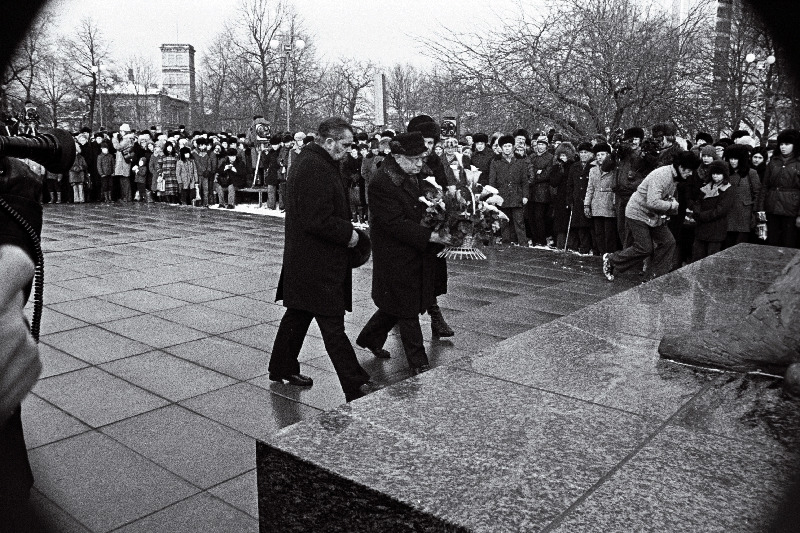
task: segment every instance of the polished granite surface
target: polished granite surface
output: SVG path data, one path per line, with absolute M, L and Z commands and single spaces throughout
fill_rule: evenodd
M 274 302 L 283 251 L 283 219 L 229 211 L 137 204 L 61 204 L 44 206 L 45 303 L 40 348 L 44 371 L 32 394 L 23 403 L 23 422 L 35 477 L 33 499 L 63 532 L 151 531 L 156 532 L 250 532 L 258 530 L 255 459 L 256 438 L 265 438 L 285 427 L 342 405 L 344 396 L 316 325 L 312 325 L 300 355 L 302 371 L 316 380 L 311 390 L 271 382 L 266 375 L 272 343 L 285 308 Z M 422 318 L 426 349 L 433 366 L 444 366 L 489 349 L 506 338 L 546 323 L 639 283 L 636 276 L 609 286 L 600 274 L 599 259 L 508 246 L 488 251 L 489 260 L 450 262 L 451 292 L 439 301 L 446 318 L 452 322 L 457 336 L 446 340 L 432 339 L 427 317 Z M 380 361 L 364 350 L 355 349 L 362 366 L 381 384 L 398 383 L 410 375 L 398 336 L 391 335 L 387 344 L 394 357 Z M 353 338 L 375 310 L 370 298 L 371 262 L 353 272 L 354 312 L 345 316 L 347 332 Z
M 309 531 L 323 523 L 329 531 L 448 531 L 457 526 L 469 531 L 765 531 L 769 526 L 800 463 L 800 403 L 782 397 L 779 378 L 707 371 L 659 359 L 656 349 L 664 332 L 683 334 L 736 319 L 749 311 L 750 301 L 770 284 L 796 251 L 745 244 L 623 293 L 604 292 L 615 283 L 594 283 L 595 277 L 582 277 L 566 287 L 547 288 L 551 295 L 597 296 L 596 302 L 490 345 L 475 347 L 443 366 L 258 440 L 259 507 L 262 532 L 280 523 L 280 531 Z M 514 317 L 528 308 L 547 314 L 535 303 L 543 291 L 530 296 L 519 290 L 519 295 L 500 302 L 461 310 L 466 322 L 491 321 L 493 313 L 501 313 L 504 327 L 513 331 Z

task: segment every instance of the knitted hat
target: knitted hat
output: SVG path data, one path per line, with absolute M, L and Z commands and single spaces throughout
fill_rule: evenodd
M 707 144 L 700 149 L 700 155 L 701 157 L 705 156 L 709 156 L 713 158 L 717 157 L 716 156 L 716 151 L 715 147 L 709 144 Z
M 502 147 L 503 145 L 508 144 L 514 144 L 514 136 L 510 135 L 502 135 L 498 140 L 498 146 Z
M 547 136 L 541 136 L 537 137 L 536 143 L 539 144 L 549 144 L 549 140 Z
M 410 157 L 420 156 L 427 152 L 427 150 L 422 133 L 418 132 L 410 132 L 397 135 L 390 141 L 390 147 L 393 154 L 404 155 Z

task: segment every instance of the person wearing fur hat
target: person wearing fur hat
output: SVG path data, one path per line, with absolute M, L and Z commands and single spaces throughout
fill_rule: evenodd
M 614 170 L 617 165 L 610 146 L 606 143 L 597 143 L 593 148 L 595 159 L 590 170 L 586 195 L 584 199 L 584 213 L 586 217 L 591 219 L 595 238 L 595 250 L 601 255 L 618 250 L 615 204 L 614 185 Z
M 280 152 L 282 145 L 282 137 L 276 134 L 269 137 L 270 149 L 262 157 L 262 162 L 266 168 L 264 173 L 268 196 L 267 205 L 268 209 L 274 210 L 278 208 L 278 201 L 279 187 L 281 179 Z M 283 203 L 281 200 L 281 209 Z
M 766 170 L 768 156 L 766 147 L 761 146 L 756 148 L 752 151 L 750 159 L 751 167 L 758 174 L 759 180 L 763 183 L 764 174 Z
M 700 131 L 696 134 L 695 141 L 696 147 L 699 149 L 706 145 L 712 145 L 714 141 L 712 136 L 709 133 Z
M 554 151 L 554 164 L 549 175 L 549 181 L 551 189 L 551 204 L 553 208 L 553 231 L 557 248 L 562 250 L 566 247 L 570 213 L 568 204 L 567 189 L 568 177 L 572 166 L 576 163 L 574 146 L 569 142 L 560 142 Z
M 687 214 L 691 214 L 696 222 L 695 235 L 692 251 L 692 261 L 697 261 L 720 251 L 723 242 L 727 236 L 728 216 L 734 206 L 735 194 L 730 189 L 728 164 L 723 161 L 715 161 L 710 164 L 709 173 L 710 178 L 700 190 L 701 195 L 699 200 L 689 204 Z
M 184 205 L 192 205 L 191 199 L 194 198 L 194 191 L 195 187 L 199 182 L 198 177 L 197 168 L 189 147 L 182 147 L 179 152 L 180 157 L 176 166 L 176 174 L 180 195 L 180 203 Z
M 518 128 L 511 134 L 515 141 L 514 152 L 520 157 L 526 157 L 530 153 L 531 137 L 530 133 L 525 128 Z
M 441 249 L 433 244 L 448 245 L 448 240 L 421 224 L 427 207 L 419 200 L 423 193 L 416 178 L 424 164 L 424 159 L 428 151 L 422 133 L 417 131 L 398 135 L 392 140 L 392 155 L 386 157 L 370 185 L 370 227 L 373 255 L 372 298 L 378 309 L 369 320 L 356 339 L 356 344 L 371 351 L 378 357 L 385 358 L 391 356 L 383 347 L 392 328 L 397 326 L 409 366 L 414 375 L 430 369 L 418 316 L 436 302 L 434 287 L 435 254 Z
M 640 139 L 635 136 L 627 136 L 620 145 L 615 154 L 617 162 L 614 171 L 614 186 L 616 219 L 619 242 L 623 245 L 630 244 L 631 235 L 627 228 L 625 218 L 625 209 L 631 196 L 642 182 L 646 174 L 646 162 L 641 153 Z M 633 128 L 637 133 L 645 134 L 641 128 Z
M 522 245 L 527 244 L 524 219 L 524 206 L 529 202 L 529 194 L 527 166 L 524 160 L 514 156 L 514 138 L 508 134 L 498 140 L 503 152 L 491 162 L 489 174 L 489 185 L 496 188 L 499 194 L 504 200 L 501 209 L 509 219 L 510 223 L 503 228 L 502 241 Z
M 553 154 L 548 151 L 548 142 L 546 136 L 539 136 L 536 141 L 533 152 L 527 157 L 528 169 L 528 179 L 530 186 L 529 196 L 530 200 L 527 205 L 527 218 L 532 244 L 536 246 L 554 246 L 552 235 L 552 220 L 550 216 L 550 192 L 549 175 L 554 163 Z
M 741 144 L 735 144 L 725 148 L 724 159 L 729 163 L 729 180 L 734 198 L 733 206 L 728 215 L 728 223 L 727 234 L 724 244 L 724 249 L 736 244 L 748 242 L 751 230 L 755 225 L 757 209 L 757 201 L 760 194 L 761 184 L 757 172 L 750 167 L 750 154 L 746 146 Z
M 488 145 L 489 138 L 487 134 L 483 133 L 476 133 L 473 135 L 474 145 L 474 151 L 471 157 L 471 164 L 481 171 L 479 178 L 479 184 L 487 184 L 489 181 L 489 175 L 491 162 L 495 158 L 495 154 Z
M 633 128 L 626 129 L 623 134 L 623 142 L 629 142 L 633 146 L 640 146 L 645 137 L 644 129 L 640 127 L 631 127 Z
M 238 151 L 234 148 L 228 148 L 220 162 L 215 174 L 215 179 L 216 189 L 219 200 L 219 208 L 226 208 L 231 209 L 235 208 L 236 202 L 236 189 L 246 186 L 246 170 L 243 162 L 238 156 Z
M 800 223 L 800 161 L 797 156 L 797 147 L 800 140 L 800 132 L 792 129 L 787 129 L 780 132 L 777 138 L 779 153 L 775 154 L 768 164 L 765 173 L 758 211 L 765 213 L 767 222 L 767 240 L 770 245 L 796 248 L 800 247 L 799 233 Z
M 566 196 L 572 219 L 567 245 L 570 249 L 575 250 L 584 255 L 588 254 L 592 248 L 591 227 L 591 221 L 584 215 L 583 204 L 588 186 L 589 174 L 592 167 L 593 152 L 591 142 L 581 142 L 577 148 L 579 161 L 571 166 L 567 177 Z
M 449 187 L 447 172 L 445 168 L 444 151 L 440 154 L 436 153 L 435 149 L 438 144 L 441 130 L 436 122 L 429 116 L 423 114 L 410 119 L 407 129 L 409 133 L 418 132 L 422 135 L 426 148 L 426 154 L 423 159 L 424 163 L 420 172 L 416 174 L 418 183 L 422 186 L 424 181 L 427 177 L 433 177 L 437 184 L 444 189 Z M 435 298 L 434 303 L 426 310 L 431 318 L 431 328 L 433 337 L 451 337 L 455 335 L 455 331 L 448 325 Z M 436 257 L 434 267 L 434 296 L 437 297 L 447 293 L 448 274 L 446 259 Z

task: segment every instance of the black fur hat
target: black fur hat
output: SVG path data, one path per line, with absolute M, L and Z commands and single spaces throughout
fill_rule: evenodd
M 498 140 L 498 146 L 502 147 L 503 145 L 508 144 L 514 144 L 514 136 L 510 135 L 502 135 Z
M 709 133 L 705 132 L 698 132 L 695 138 L 695 142 L 702 140 L 703 140 L 708 144 L 710 145 L 714 143 L 714 139 L 713 138 Z
M 729 178 L 729 167 L 727 162 L 717 160 L 710 163 L 708 168 L 708 172 L 709 180 L 712 174 L 723 174 L 723 181 L 727 181 Z
M 529 132 L 526 129 L 522 128 L 518 128 L 512 132 L 512 137 L 524 136 L 526 144 L 530 145 L 531 141 L 531 137 Z
M 740 167 L 747 166 L 750 158 L 750 150 L 748 146 L 743 144 L 734 144 L 725 148 L 723 157 L 727 162 L 731 159 L 737 159 Z
M 625 130 L 623 136 L 623 140 L 627 140 L 635 138 L 639 138 L 642 141 L 645 137 L 645 133 L 643 128 L 637 127 L 633 127 Z
M 356 134 L 355 139 L 358 142 L 366 142 L 369 138 L 369 137 L 365 131 L 360 131 Z
M 592 147 L 592 151 L 595 155 L 599 152 L 605 152 L 609 154 L 611 154 L 612 150 L 610 144 L 601 142 L 594 145 L 593 149 Z
M 431 138 L 434 140 L 434 144 L 438 142 L 440 137 L 441 131 L 438 125 L 434 122 L 420 122 L 422 123 L 417 123 L 412 126 L 410 126 L 408 132 L 413 132 L 415 131 L 421 133 L 424 138 Z
M 293 135 L 287 133 L 282 136 L 282 142 L 285 143 L 293 142 L 295 140 L 294 139 Z
M 424 141 L 423 134 L 417 131 L 396 135 L 390 142 L 390 147 L 393 154 L 405 155 L 411 157 L 412 157 L 421 155 L 428 151 Z
M 797 145 L 798 131 L 794 129 L 784 129 L 778 134 L 777 139 L 777 144 L 790 144 Z
M 676 135 L 676 130 L 675 126 L 667 123 L 663 123 L 661 124 L 657 124 L 652 127 L 652 133 L 653 137 L 672 136 Z
M 743 137 L 750 136 L 749 132 L 745 130 L 736 130 L 731 133 L 730 139 L 734 141 L 739 138 Z
M 484 133 L 475 133 L 473 136 L 473 142 L 476 143 L 482 142 L 483 143 L 488 143 L 488 135 Z
M 586 141 L 584 141 L 579 144 L 576 151 L 578 152 L 585 151 L 592 152 L 593 148 L 590 142 Z
M 182 147 L 179 151 L 182 159 L 186 154 L 192 155 L 191 154 L 191 149 L 187 147 Z
M 421 124 L 430 122 L 436 124 L 438 130 L 438 125 L 434 119 L 430 116 L 425 114 L 421 114 L 414 117 L 410 120 L 407 126 L 407 131 L 420 131 L 415 127 Z

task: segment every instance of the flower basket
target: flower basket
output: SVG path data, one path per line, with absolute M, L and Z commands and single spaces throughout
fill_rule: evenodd
M 425 179 L 430 186 L 424 189 L 424 194 L 419 200 L 427 206 L 426 213 L 421 225 L 431 228 L 441 236 L 449 238 L 451 243 L 437 255 L 442 258 L 486 260 L 486 256 L 477 247 L 479 242 L 493 242 L 493 236 L 500 231 L 503 225 L 508 223 L 508 218 L 497 208 L 504 202 L 493 187 L 479 185 L 476 181 L 481 172 L 475 169 L 468 178 L 468 184 L 451 188 L 445 191 L 431 178 Z

